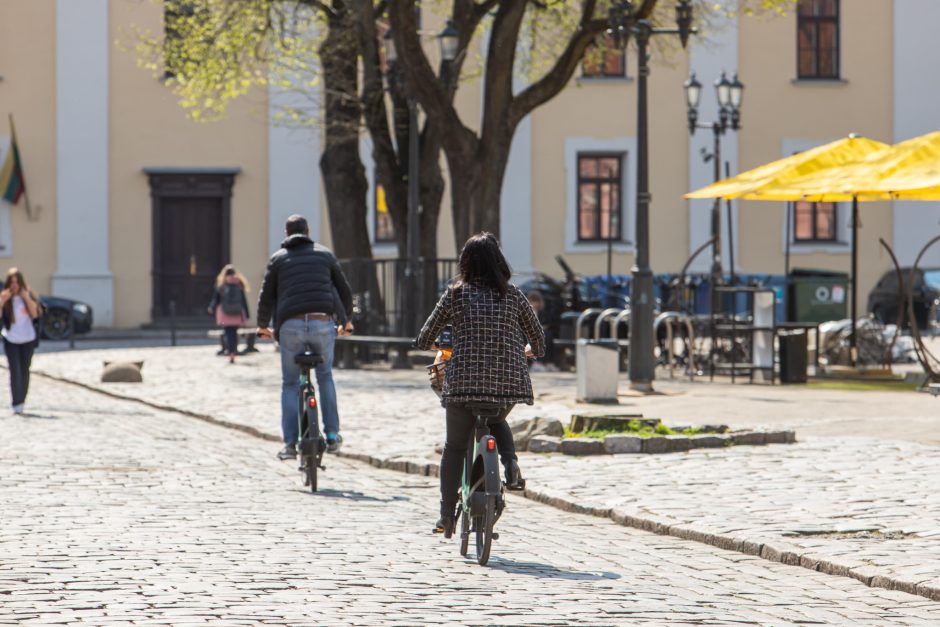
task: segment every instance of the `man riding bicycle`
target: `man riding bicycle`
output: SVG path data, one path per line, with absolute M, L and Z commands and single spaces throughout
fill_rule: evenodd
M 315 369 L 328 452 L 337 452 L 342 442 L 332 370 L 336 334 L 344 335 L 354 331 L 350 320 L 337 330 L 334 316 L 347 321 L 352 310 L 352 296 L 350 287 L 333 253 L 325 247 L 310 240 L 307 219 L 295 214 L 289 217 L 286 224 L 286 238 L 269 260 L 259 295 L 257 320 L 259 337 L 273 337 L 280 343 L 282 378 L 281 407 L 284 448 L 277 456 L 282 460 L 295 458 L 298 435 L 297 413 L 300 369 L 293 359 L 296 354 L 309 350 L 322 356 L 324 362 Z M 273 313 L 274 330 L 268 328 Z

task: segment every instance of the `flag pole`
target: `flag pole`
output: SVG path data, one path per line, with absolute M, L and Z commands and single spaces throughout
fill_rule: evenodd
M 33 218 L 33 214 L 29 197 L 28 188 L 25 181 L 25 168 L 21 168 L 21 173 L 23 177 L 23 193 L 28 217 L 32 222 Z M 11 135 L 11 150 L 13 146 L 17 146 L 16 139 L 16 135 L 13 114 L 8 113 Z

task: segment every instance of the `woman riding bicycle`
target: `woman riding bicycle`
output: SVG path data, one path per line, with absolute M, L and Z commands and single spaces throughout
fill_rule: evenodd
M 491 233 L 481 233 L 470 238 L 465 244 L 460 255 L 456 280 L 443 295 L 423 327 L 416 341 L 418 347 L 427 350 L 433 348 L 435 340 L 447 324 L 453 325 L 453 353 L 446 366 L 442 396 L 446 417 L 446 438 L 440 467 L 441 517 L 433 531 L 437 533 L 453 532 L 458 487 L 469 438 L 474 426 L 474 417 L 466 405 L 473 402 L 492 403 L 504 407 L 498 418 L 488 421 L 504 466 L 507 487 L 518 489 L 522 483 L 511 431 L 505 420 L 516 403 L 533 404 L 533 393 L 527 365 L 527 357 L 541 357 L 545 351 L 543 328 L 529 302 L 518 288 L 510 284 L 511 270 L 500 249 L 497 239 Z

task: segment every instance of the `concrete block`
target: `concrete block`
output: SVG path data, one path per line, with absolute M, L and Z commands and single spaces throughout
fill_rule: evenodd
M 607 453 L 614 454 L 637 454 L 642 452 L 642 448 L 643 438 L 635 435 L 619 434 L 605 436 L 604 447 Z
M 603 440 L 582 438 L 569 438 L 561 440 L 561 452 L 568 455 L 596 455 L 605 453 L 604 443 Z
M 550 436 L 535 436 L 529 440 L 527 449 L 529 452 L 542 453 L 558 452 L 560 450 L 562 439 L 558 437 Z

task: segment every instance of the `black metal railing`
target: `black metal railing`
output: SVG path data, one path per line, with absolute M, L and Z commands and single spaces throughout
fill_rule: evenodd
M 354 304 L 353 319 L 358 334 L 381 336 L 402 336 L 411 335 L 419 328 L 435 305 L 437 300 L 456 271 L 456 259 L 419 259 L 416 270 L 416 288 L 409 287 L 406 273 L 408 260 L 400 258 L 382 259 L 355 258 L 340 260 L 340 265 L 352 288 Z M 414 320 L 405 320 L 406 312 L 417 312 L 408 314 Z

